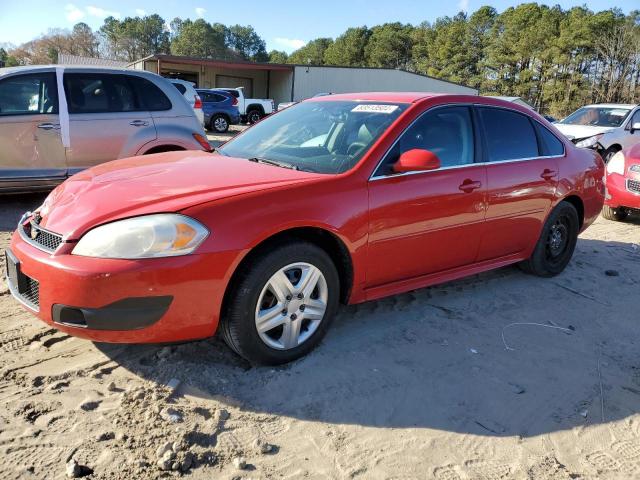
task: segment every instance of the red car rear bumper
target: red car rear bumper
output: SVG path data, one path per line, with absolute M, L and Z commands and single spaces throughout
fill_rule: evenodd
M 614 173 L 607 176 L 606 187 L 605 205 L 613 208 L 622 207 L 640 209 L 640 192 L 635 193 L 627 188 L 627 180 L 630 180 L 640 182 L 640 174 L 635 175 L 634 178 L 624 176 L 619 174 Z
M 25 300 L 18 290 L 17 285 L 10 285 L 12 292 L 28 309 L 46 323 L 69 334 L 94 341 L 120 343 L 160 343 L 181 341 L 208 337 L 214 334 L 218 324 L 221 304 L 232 263 L 237 256 L 237 252 L 136 260 L 101 259 L 71 255 L 68 247 L 64 245 L 53 255 L 35 248 L 14 232 L 9 251 L 18 262 L 21 273 L 38 282 L 36 305 Z

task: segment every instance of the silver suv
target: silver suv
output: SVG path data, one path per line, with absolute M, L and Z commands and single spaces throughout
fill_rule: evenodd
M 556 127 L 578 147 L 591 148 L 597 150 L 607 163 L 617 152 L 640 142 L 640 106 L 628 104 L 595 104 L 582 107 L 564 119 L 555 123 Z
M 121 69 L 56 66 L 0 68 L 0 192 L 8 192 L 50 189 L 74 173 L 97 164 L 120 158 L 167 151 L 192 149 L 211 150 L 202 126 L 191 107 L 177 89 L 165 79 L 150 72 Z

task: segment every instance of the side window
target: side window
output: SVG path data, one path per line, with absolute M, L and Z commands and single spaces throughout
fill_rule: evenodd
M 470 109 L 466 107 L 445 107 L 426 112 L 406 130 L 402 133 L 399 139 L 386 156 L 376 175 L 388 175 L 392 173 L 392 165 L 397 162 L 401 154 L 412 149 L 419 149 L 430 150 L 439 157 L 442 167 L 451 167 L 474 163 L 474 137 Z
M 522 114 L 508 110 L 497 108 L 480 107 L 479 109 L 485 135 L 488 154 L 488 161 L 493 162 L 532 158 L 539 156 L 537 140 L 533 126 L 528 117 Z
M 239 92 L 236 90 L 230 89 L 228 90 L 224 90 L 231 95 L 236 98 L 239 98 Z
M 134 87 L 136 94 L 140 101 L 143 108 L 149 111 L 161 111 L 170 110 L 172 106 L 171 102 L 164 92 L 152 82 L 144 78 L 136 76 L 128 76 L 129 80 Z
M 58 114 L 58 105 L 57 86 L 55 73 L 50 73 L 46 73 L 19 75 L 9 77 L 0 81 L 0 116 L 20 115 L 51 114 Z
M 173 83 L 172 81 L 172 83 L 177 90 L 183 95 L 186 93 L 186 88 L 184 85 L 177 83 Z
M 541 142 L 542 154 L 548 156 L 560 156 L 564 155 L 564 146 L 562 142 L 552 133 L 546 128 L 540 124 L 536 124 L 537 129 Z
M 636 110 L 631 119 L 629 123 L 629 128 L 632 128 L 634 124 L 639 123 L 640 123 L 640 109 Z
M 224 102 L 226 99 L 226 97 L 222 95 L 218 94 L 213 94 L 214 100 L 212 101 L 219 102 Z
M 67 97 L 68 106 L 70 114 L 124 112 L 142 110 L 131 84 L 127 80 L 127 75 L 92 73 L 64 73 L 64 86 Z

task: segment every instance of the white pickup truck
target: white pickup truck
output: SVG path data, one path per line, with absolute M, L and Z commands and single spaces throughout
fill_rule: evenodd
M 237 106 L 243 123 L 247 122 L 251 124 L 256 123 L 264 117 L 275 112 L 275 107 L 274 100 L 270 99 L 252 99 L 244 97 L 244 87 L 238 87 L 236 88 L 217 88 L 213 90 L 222 90 L 234 96 L 238 101 Z

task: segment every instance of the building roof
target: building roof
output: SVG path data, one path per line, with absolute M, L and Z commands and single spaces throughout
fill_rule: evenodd
M 72 65 L 94 66 L 107 67 L 114 67 L 125 68 L 130 64 L 127 62 L 109 59 L 88 57 L 65 54 L 59 54 L 57 64 Z

